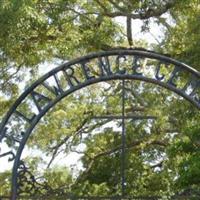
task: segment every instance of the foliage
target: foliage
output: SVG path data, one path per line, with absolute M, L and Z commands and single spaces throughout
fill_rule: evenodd
M 143 24 L 141 31 L 146 32 L 150 31 L 150 23 L 156 23 L 163 28 L 164 34 L 161 44 L 153 44 L 150 48 L 170 55 L 186 62 L 198 70 L 200 69 L 198 61 L 200 51 L 198 43 L 200 39 L 199 24 L 200 8 L 198 0 L 168 0 L 164 1 L 144 0 L 129 1 L 125 0 L 67 0 L 34 0 L 28 1 L 22 0 L 0 1 L 0 89 L 0 119 L 17 97 L 22 88 L 21 83 L 31 83 L 40 75 L 38 69 L 41 63 L 57 61 L 62 62 L 89 52 L 122 47 L 132 47 L 139 44 L 132 36 L 130 20 L 140 19 Z M 27 145 L 27 154 L 24 158 L 43 190 L 34 195 L 47 195 L 49 199 L 59 199 L 58 195 L 92 195 L 121 195 L 121 155 L 122 151 L 121 140 L 121 120 L 94 120 L 95 116 L 112 114 L 121 116 L 121 101 L 122 87 L 120 81 L 111 81 L 106 84 L 95 84 L 72 94 L 62 101 L 42 119 L 29 139 Z M 154 85 L 141 82 L 126 81 L 126 114 L 145 115 L 155 116 L 156 120 L 126 120 L 126 147 L 125 166 L 126 186 L 125 194 L 132 196 L 160 196 L 164 199 L 177 198 L 188 199 L 192 197 L 197 200 L 200 192 L 200 154 L 199 150 L 200 146 L 199 138 L 200 130 L 199 122 L 200 116 L 199 111 L 180 98 L 168 91 Z M 0 195 L 9 196 L 10 170 L 0 174 Z M 64 161 L 72 153 L 78 165 L 72 166 L 67 165 Z M 127 30 L 115 20 L 119 16 L 127 19 Z M 141 42 L 142 47 L 147 47 L 146 42 Z M 180 80 L 181 84 L 185 84 L 185 80 Z M 21 109 L 27 111 L 26 106 Z

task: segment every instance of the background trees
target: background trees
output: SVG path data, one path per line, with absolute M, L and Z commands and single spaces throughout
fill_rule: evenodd
M 167 0 L 163 1 L 149 0 L 128 1 L 108 0 L 104 1 L 94 0 L 72 0 L 66 1 L 60 0 L 36 1 L 13 0 L 0 2 L 0 78 L 0 86 L 1 90 L 0 97 L 0 117 L 6 112 L 11 104 L 15 100 L 26 84 L 29 84 L 38 78 L 41 64 L 60 63 L 70 59 L 93 51 L 106 50 L 122 47 L 141 47 L 146 48 L 170 55 L 189 64 L 199 70 L 198 58 L 200 53 L 199 46 L 199 26 L 200 6 L 198 0 L 183 1 L 177 0 Z M 112 122 L 109 126 L 109 121 L 101 120 L 92 120 L 92 116 L 99 114 L 111 113 L 120 114 L 121 88 L 120 82 L 109 82 L 108 85 L 96 85 L 70 96 L 46 116 L 38 126 L 28 144 L 34 155 L 29 152 L 25 159 L 37 177 L 44 177 L 38 180 L 42 183 L 47 182 L 52 195 L 59 187 L 63 194 L 70 192 L 80 195 L 108 195 L 120 193 L 120 155 L 121 149 L 119 129 L 121 125 L 119 121 Z M 178 196 L 199 195 L 199 124 L 199 113 L 193 107 L 169 92 L 154 86 L 141 83 L 127 81 L 126 113 L 149 114 L 156 116 L 157 120 L 128 121 L 126 125 L 127 131 L 127 167 L 126 171 L 127 179 L 127 186 L 126 193 L 132 195 L 143 195 Z M 134 27 L 136 23 L 130 23 L 137 19 L 142 21 L 141 33 L 147 33 L 151 31 L 151 27 L 157 25 L 162 29 L 163 37 L 157 43 L 151 44 L 146 41 L 137 41 L 133 36 Z M 80 158 L 80 163 L 70 169 L 63 168 L 54 164 L 59 153 L 64 157 L 72 152 L 76 158 Z M 7 172 L 1 174 L 1 183 L 5 188 L 7 184 Z M 118 23 L 121 16 L 125 26 Z M 39 155 L 46 154 L 46 159 L 42 160 Z M 6 189 L 1 191 L 2 195 L 7 195 Z

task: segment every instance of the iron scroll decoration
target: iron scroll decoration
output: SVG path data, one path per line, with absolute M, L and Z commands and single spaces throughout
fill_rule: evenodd
M 12 174 L 12 200 L 16 200 L 20 189 L 20 185 L 18 181 L 19 177 L 23 176 L 23 173 L 29 173 L 25 165 L 20 159 L 25 145 L 34 128 L 47 111 L 63 98 L 77 90 L 92 84 L 104 81 L 113 80 L 123 80 L 127 79 L 132 80 L 139 80 L 159 85 L 176 93 L 184 98 L 199 109 L 200 109 L 200 73 L 194 69 L 184 64 L 166 56 L 149 51 L 133 49 L 120 49 L 110 51 L 95 53 L 76 59 L 61 65 L 43 76 L 29 87 L 24 92 L 16 101 L 3 119 L 0 126 L 0 142 L 5 139 L 10 141 L 12 143 L 13 149 L 9 152 L 2 154 L 3 156 L 11 155 L 10 161 L 14 161 L 14 164 Z M 20 105 L 27 101 L 31 100 L 37 109 L 37 113 L 35 113 L 30 109 L 31 116 L 24 113 L 20 111 Z M 13 131 L 11 122 L 13 118 L 19 118 L 19 129 L 14 131 Z M 37 91 L 37 87 L 42 87 L 48 90 L 54 97 L 54 98 L 45 95 Z M 187 81 L 184 85 L 180 85 L 178 81 L 187 73 Z M 65 87 L 61 83 L 61 78 L 65 78 Z M 33 185 L 35 184 L 33 176 L 29 174 Z M 164 70 L 168 70 L 169 76 L 164 73 Z M 54 84 L 49 83 L 53 80 Z M 77 72 L 81 73 L 81 77 Z

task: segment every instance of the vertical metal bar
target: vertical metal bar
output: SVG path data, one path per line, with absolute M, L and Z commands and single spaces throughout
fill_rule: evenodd
M 125 178 L 125 80 L 122 80 L 122 134 L 121 138 L 122 140 L 122 144 L 121 161 L 121 182 L 122 192 L 122 196 L 126 195 L 125 194 L 126 181 Z

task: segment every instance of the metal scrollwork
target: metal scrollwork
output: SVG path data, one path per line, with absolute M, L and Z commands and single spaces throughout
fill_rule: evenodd
M 28 195 L 41 195 L 45 193 L 47 193 L 48 190 L 50 190 L 50 188 L 46 183 L 38 182 L 35 177 L 31 171 L 31 169 L 26 166 L 24 162 L 24 161 L 21 160 L 20 163 L 18 170 L 17 187 L 17 193 L 19 196 Z

